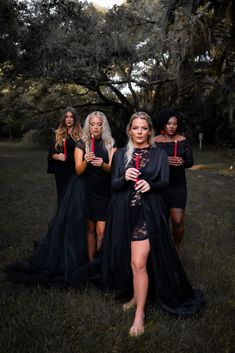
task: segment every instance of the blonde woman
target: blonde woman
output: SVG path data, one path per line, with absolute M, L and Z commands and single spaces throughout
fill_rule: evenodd
M 200 290 L 194 291 L 189 283 L 178 256 L 170 234 L 166 207 L 160 193 L 168 187 L 169 169 L 167 155 L 164 150 L 153 145 L 153 129 L 150 117 L 144 112 L 138 112 L 133 114 L 127 127 L 128 143 L 126 147 L 119 150 L 114 155 L 112 167 L 112 195 L 108 210 L 102 262 L 103 281 L 106 285 L 117 292 L 119 296 L 129 295 L 132 299 L 122 306 L 124 311 L 135 308 L 135 316 L 129 332 L 130 336 L 138 336 L 144 333 L 145 307 L 148 293 L 157 301 L 160 308 L 174 315 L 185 316 L 193 314 L 200 309 L 203 303 L 203 296 Z
M 75 162 L 76 172 L 79 176 L 84 174 L 87 183 L 88 195 L 89 213 L 87 221 L 87 231 L 88 253 L 89 261 L 93 260 L 96 252 L 100 247 L 102 243 L 105 229 L 106 213 L 111 191 L 111 183 L 110 172 L 112 159 L 113 155 L 116 150 L 107 118 L 101 111 L 95 111 L 90 114 L 87 117 L 84 124 L 82 138 L 83 142 L 78 144 L 75 150 Z
M 58 128 L 55 132 L 55 140 L 49 152 L 50 166 L 53 162 L 53 172 L 55 175 L 56 186 L 57 192 L 57 199 L 58 205 L 60 205 L 63 197 L 66 186 L 71 177 L 75 174 L 74 151 L 76 144 L 80 138 L 81 134 L 81 127 L 80 120 L 76 111 L 73 107 L 67 107 L 64 111 L 61 120 L 60 124 Z

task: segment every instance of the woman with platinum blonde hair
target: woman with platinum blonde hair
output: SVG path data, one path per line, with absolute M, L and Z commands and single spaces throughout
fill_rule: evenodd
M 91 150 L 91 146 L 92 140 L 90 130 L 90 122 L 93 117 L 96 117 L 100 119 L 102 123 L 101 139 L 106 150 L 109 151 L 113 148 L 114 144 L 114 140 L 111 134 L 111 130 L 107 119 L 104 113 L 99 111 L 94 111 L 88 115 L 86 119 L 83 127 L 82 140 L 84 141 L 85 145 L 86 152 L 92 151 Z
M 132 115 L 126 128 L 126 133 L 129 138 L 126 149 L 127 149 L 126 154 L 126 159 L 127 157 L 126 164 L 127 166 L 130 161 L 135 148 L 132 140 L 130 137 L 131 137 L 130 132 L 130 126 L 132 125 L 132 121 L 137 118 L 144 119 L 148 124 L 150 129 L 150 133 L 147 137 L 147 143 L 152 146 L 154 146 L 154 138 L 153 127 L 152 122 L 150 117 L 147 113 L 140 111 L 142 112 L 137 112 Z
M 108 209 L 102 261 L 102 267 L 103 283 L 108 287 L 116 292 L 118 296 L 130 296 L 130 301 L 123 305 L 124 312 L 135 307 L 135 316 L 128 335 L 138 336 L 144 333 L 145 307 L 148 295 L 150 295 L 157 301 L 160 308 L 174 315 L 183 316 L 192 315 L 200 309 L 204 302 L 202 292 L 198 290 L 193 290 L 187 278 L 177 253 L 170 233 L 167 210 L 161 194 L 168 186 L 169 170 L 167 155 L 163 149 L 154 146 L 152 142 L 153 128 L 150 117 L 145 112 L 139 112 L 132 115 L 126 130 L 129 140 L 126 147 L 118 150 L 114 156 L 112 166 L 112 179 L 111 183 L 112 195 Z
M 93 260 L 96 252 L 100 247 L 102 243 L 105 229 L 106 213 L 111 193 L 111 179 L 110 175 L 111 165 L 113 155 L 116 150 L 114 146 L 114 139 L 112 138 L 111 131 L 108 121 L 104 113 L 98 111 L 94 111 L 88 115 L 84 123 L 82 141 L 78 143 L 75 149 L 75 163 L 76 173 L 79 175 L 84 175 L 87 184 L 88 196 L 89 213 L 87 221 L 87 231 L 88 253 L 88 257 L 90 261 Z

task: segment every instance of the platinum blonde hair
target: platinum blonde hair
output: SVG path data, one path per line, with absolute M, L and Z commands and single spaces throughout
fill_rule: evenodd
M 85 144 L 85 148 L 86 152 L 90 151 L 91 149 L 91 142 L 90 125 L 90 121 L 93 117 L 97 117 L 101 119 L 102 123 L 102 133 L 101 137 L 105 148 L 109 153 L 113 147 L 115 142 L 111 134 L 111 130 L 107 119 L 104 113 L 103 113 L 99 111 L 94 111 L 88 115 L 86 119 L 83 127 L 82 138 Z
M 150 130 L 150 134 L 148 137 L 147 141 L 150 146 L 154 146 L 154 139 L 153 141 L 154 134 L 153 125 L 150 117 L 147 113 L 140 111 L 141 112 L 137 112 L 132 115 L 126 128 L 126 133 L 128 137 L 127 149 L 126 154 L 126 163 L 125 165 L 127 166 L 131 160 L 134 151 L 134 147 L 131 135 L 130 134 L 130 130 L 132 126 L 133 121 L 137 118 L 138 118 L 142 119 L 146 121 L 148 125 Z

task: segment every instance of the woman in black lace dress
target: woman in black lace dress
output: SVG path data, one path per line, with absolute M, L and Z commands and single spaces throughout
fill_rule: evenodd
M 159 135 L 155 137 L 156 144 L 167 152 L 170 169 L 169 187 L 163 194 L 167 207 L 169 211 L 169 215 L 172 227 L 172 233 L 177 251 L 178 251 L 181 243 L 184 232 L 184 217 L 187 198 L 187 190 L 185 168 L 190 168 L 193 164 L 193 156 L 191 146 L 187 138 L 180 134 L 182 125 L 180 115 L 172 109 L 163 109 L 156 118 L 156 130 Z
M 86 180 L 88 193 L 88 197 L 89 213 L 87 221 L 87 228 L 88 254 L 89 260 L 93 260 L 96 252 L 100 247 L 102 243 L 104 235 L 107 208 L 111 193 L 111 181 L 110 172 L 113 153 L 117 150 L 114 147 L 114 140 L 111 135 L 111 131 L 106 117 L 102 112 L 96 111 L 88 115 L 85 121 L 83 129 L 83 143 L 79 143 L 75 151 L 75 157 L 76 171 L 78 175 L 83 175 Z
M 203 295 L 200 290 L 193 290 L 184 271 L 170 234 L 167 209 L 160 193 L 168 186 L 169 170 L 167 155 L 163 149 L 153 146 L 153 130 L 151 120 L 145 112 L 137 112 L 131 118 L 127 130 L 129 141 L 126 147 L 119 150 L 114 154 L 112 166 L 112 195 L 108 209 L 102 261 L 103 282 L 111 289 L 115 290 L 118 295 L 131 295 L 132 299 L 122 307 L 124 311 L 136 305 L 135 317 L 129 333 L 132 336 L 138 336 L 144 332 L 144 313 L 147 294 L 151 294 L 158 302 L 160 308 L 172 314 L 183 316 L 191 315 L 198 311 L 204 302 Z

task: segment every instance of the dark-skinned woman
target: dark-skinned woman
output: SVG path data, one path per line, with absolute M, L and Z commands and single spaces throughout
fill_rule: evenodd
M 171 223 L 172 234 L 177 251 L 178 253 L 184 232 L 184 222 L 185 210 L 187 199 L 187 186 L 186 181 L 185 168 L 190 168 L 193 164 L 193 156 L 191 146 L 187 138 L 181 134 L 182 124 L 181 118 L 178 112 L 170 108 L 165 108 L 159 112 L 155 120 L 155 124 L 157 135 L 155 138 L 156 145 L 162 148 L 167 152 L 170 169 L 169 186 L 167 190 L 163 194 L 163 196 L 167 206 Z

